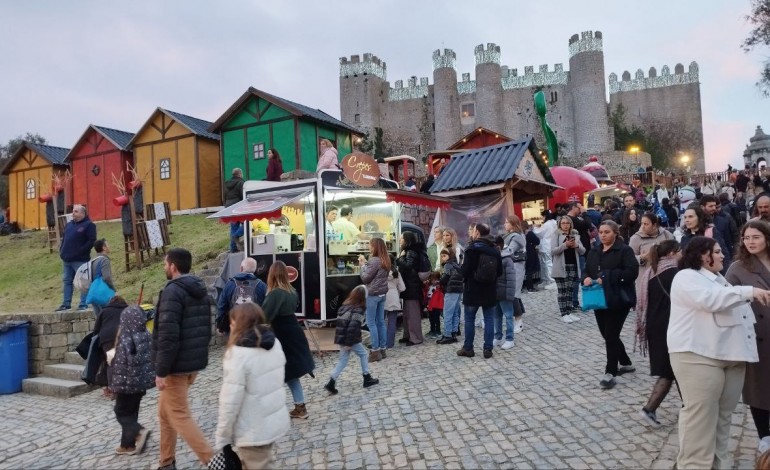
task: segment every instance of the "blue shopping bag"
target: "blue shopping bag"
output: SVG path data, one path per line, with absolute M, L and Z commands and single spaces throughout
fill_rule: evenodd
M 100 307 L 104 306 L 115 296 L 115 292 L 103 279 L 101 270 L 102 264 L 101 260 L 98 265 L 97 277 L 92 282 L 89 288 L 86 298 L 86 304 L 91 304 Z
M 605 296 L 603 286 L 594 281 L 590 286 L 582 285 L 582 302 L 583 300 L 582 310 L 585 311 L 599 309 L 607 309 L 607 305 Z

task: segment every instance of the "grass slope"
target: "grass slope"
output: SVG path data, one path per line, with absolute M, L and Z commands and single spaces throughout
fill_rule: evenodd
M 51 312 L 62 302 L 62 265 L 57 250 L 49 254 L 46 231 L 26 232 L 23 236 L 0 237 L 0 313 Z M 166 282 L 161 255 L 145 261 L 143 269 L 132 268 L 130 272 L 125 271 L 125 254 L 121 224 L 117 222 L 97 223 L 97 237 L 106 239 L 110 246 L 114 280 L 118 293 L 131 302 L 137 301 L 142 282 L 144 282 L 144 301 L 155 300 L 159 291 Z M 205 269 L 218 254 L 227 250 L 229 246 L 229 226 L 212 220 L 207 220 L 205 215 L 173 216 L 173 223 L 170 227 L 171 247 L 184 247 L 193 253 L 193 271 Z M 75 292 L 72 306 L 77 306 L 79 293 Z M 130 259 L 133 265 L 134 256 L 132 252 Z

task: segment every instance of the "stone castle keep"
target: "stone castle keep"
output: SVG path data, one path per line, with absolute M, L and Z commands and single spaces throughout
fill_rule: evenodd
M 435 149 L 445 149 L 476 128 L 484 127 L 512 138 L 534 135 L 542 143 L 542 135 L 534 108 L 533 93 L 542 89 L 548 102 L 548 119 L 558 138 L 561 156 L 568 162 L 585 162 L 589 154 L 607 154 L 614 149 L 614 134 L 610 120 L 611 113 L 619 104 L 625 108 L 626 124 L 644 128 L 654 121 L 659 124 L 676 123 L 678 129 L 692 136 L 690 147 L 681 149 L 692 157 L 697 171 L 705 171 L 698 65 L 692 61 L 686 73 L 682 64 L 676 64 L 673 75 L 665 65 L 658 76 L 656 68 L 650 68 L 647 78 L 640 68 L 632 80 L 630 72 L 624 72 L 619 82 L 616 74 L 605 75 L 601 32 L 586 31 L 569 39 L 569 71 L 558 62 L 551 71 L 548 65 L 541 65 L 536 73 L 533 66 L 525 66 L 523 75 L 516 69 L 501 65 L 501 48 L 494 43 L 475 47 L 475 80 L 471 80 L 470 73 L 463 73 L 459 81 L 455 66 L 456 54 L 451 48 L 433 52 L 433 85 L 427 77 L 410 77 L 405 87 L 402 80 L 397 80 L 392 88 L 386 77 L 386 63 L 370 53 L 340 58 L 340 100 L 342 120 L 367 133 L 376 127 L 383 128 L 386 146 L 395 154 L 403 153 L 421 157 Z M 610 98 L 607 104 L 607 83 Z

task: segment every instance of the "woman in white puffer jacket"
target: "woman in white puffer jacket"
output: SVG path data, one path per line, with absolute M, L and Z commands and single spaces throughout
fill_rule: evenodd
M 265 324 L 265 317 L 260 307 L 251 302 L 237 305 L 230 313 L 231 331 L 223 361 L 223 383 L 219 400 L 219 414 L 216 432 L 216 442 L 217 450 L 229 445 L 235 445 L 244 469 L 250 470 L 272 467 L 273 461 L 272 445 L 290 429 L 290 417 L 285 403 L 284 380 L 285 357 L 280 343 L 272 331 Z

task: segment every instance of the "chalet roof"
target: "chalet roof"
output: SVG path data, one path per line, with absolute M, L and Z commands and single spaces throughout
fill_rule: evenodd
M 319 109 L 316 109 L 278 97 L 252 87 L 248 87 L 250 88 L 213 124 L 209 128 L 210 131 L 219 131 L 224 124 L 228 120 L 252 97 L 256 97 L 261 98 L 299 117 L 302 117 L 334 127 L 344 131 L 353 133 L 357 135 L 363 135 L 362 132 L 352 127 L 324 112 Z
M 449 150 L 462 149 L 464 144 L 469 140 L 477 135 L 485 133 L 485 134 L 492 135 L 504 141 L 509 141 L 513 140 L 513 139 L 502 134 L 483 127 L 478 127 L 466 135 L 450 146 L 446 149 Z
M 2 174 L 8 174 L 9 169 L 13 164 L 21 155 L 26 147 L 27 148 L 33 151 L 48 161 L 53 165 L 60 166 L 67 166 L 66 159 L 70 149 L 40 144 L 35 144 L 25 141 L 16 151 L 13 156 L 9 158 L 2 170 Z
M 528 149 L 534 157 L 534 161 L 548 183 L 555 183 L 547 166 L 539 157 L 536 145 L 532 137 L 518 140 L 472 150 L 467 152 L 452 156 L 451 161 L 440 174 L 430 189 L 431 193 L 473 188 L 507 181 L 513 178 Z
M 157 112 L 163 113 L 174 119 L 193 133 L 198 136 L 218 141 L 220 140 L 219 134 L 208 130 L 211 125 L 210 122 L 183 114 L 158 107 L 150 116 L 145 123 L 141 126 L 139 131 L 132 137 L 129 143 L 129 147 L 133 145 L 134 141 L 141 131 L 148 126 Z
M 103 135 L 120 150 L 128 150 L 129 144 L 135 135 L 134 133 L 127 132 L 95 125 L 91 125 L 92 128 Z

